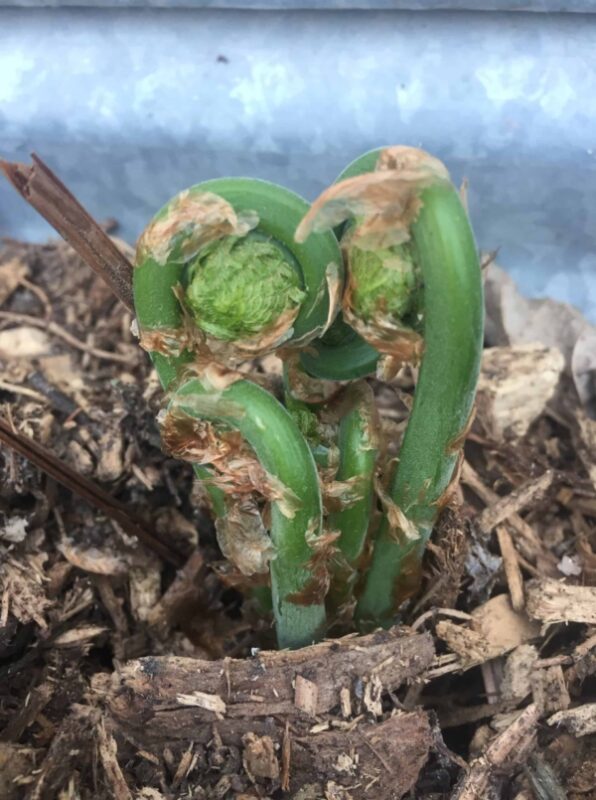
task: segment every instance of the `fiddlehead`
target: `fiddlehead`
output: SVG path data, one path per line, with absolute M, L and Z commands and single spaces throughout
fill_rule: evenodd
M 301 346 L 324 333 L 334 320 L 343 285 L 342 262 L 335 237 L 331 234 L 320 235 L 304 245 L 294 241 L 295 228 L 309 207 L 303 199 L 280 186 L 252 179 L 220 179 L 196 185 L 176 196 L 158 212 L 139 239 L 134 280 L 135 302 L 142 344 L 149 352 L 168 357 L 171 369 L 161 368 L 160 377 L 172 379 L 180 363 L 194 361 L 200 365 L 222 357 L 229 364 L 272 352 L 281 346 Z
M 367 154 L 350 167 L 350 177 L 329 190 L 317 200 L 296 234 L 301 241 L 313 230 L 322 230 L 352 218 L 356 221 L 349 235 L 349 246 L 375 252 L 406 245 L 420 277 L 423 308 L 423 348 L 408 347 L 415 342 L 410 333 L 396 330 L 394 342 L 388 341 L 389 353 L 415 356 L 423 352 L 412 410 L 391 486 L 392 509 L 386 514 L 374 545 L 374 553 L 357 613 L 362 622 L 390 623 L 397 605 L 416 588 L 423 551 L 452 478 L 473 404 L 482 347 L 483 303 L 479 260 L 467 215 L 443 165 L 429 155 L 413 148 L 388 148 L 375 154 Z
M 306 442 L 288 413 L 274 397 L 221 362 L 230 366 L 283 347 L 299 347 L 324 332 L 333 320 L 342 286 L 341 258 L 334 235 L 325 234 L 306 244 L 297 244 L 293 237 L 296 226 L 309 207 L 304 200 L 279 186 L 246 179 L 224 179 L 200 184 L 178 195 L 157 214 L 139 240 L 134 281 L 135 302 L 142 345 L 149 351 L 165 388 L 169 390 L 170 403 L 161 420 L 163 444 L 174 454 L 193 462 L 200 477 L 206 480 L 218 519 L 216 525 L 222 549 L 243 572 L 262 572 L 270 565 L 274 612 L 280 646 L 300 646 L 319 638 L 324 630 L 324 587 L 312 572 L 311 559 L 322 530 L 321 496 L 315 464 Z M 271 520 L 268 534 L 265 521 L 269 507 Z

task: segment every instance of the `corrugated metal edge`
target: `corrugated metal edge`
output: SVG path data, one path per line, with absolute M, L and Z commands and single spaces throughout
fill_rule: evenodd
M 66 8 L 123 9 L 127 8 L 202 9 L 217 9 L 243 11 L 308 11 L 426 11 L 523 12 L 548 13 L 596 13 L 596 0 L 494 0 L 487 2 L 480 0 L 0 0 L 0 8 Z

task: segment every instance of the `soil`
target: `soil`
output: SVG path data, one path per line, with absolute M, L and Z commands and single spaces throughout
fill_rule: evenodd
M 132 314 L 64 242 L 36 246 L 5 240 L 0 259 L 0 798 L 145 798 L 328 798 L 507 798 L 547 800 L 596 798 L 596 507 L 594 426 L 579 398 L 563 356 L 553 347 L 503 344 L 486 352 L 475 420 L 467 439 L 459 483 L 427 550 L 420 592 L 404 606 L 399 627 L 362 636 L 352 634 L 292 653 L 275 651 L 272 627 L 231 583 L 217 545 L 212 522 L 190 466 L 162 454 L 156 420 L 162 399 L 158 381 L 131 330 Z M 388 437 L 403 429 L 414 384 L 407 370 L 387 387 L 373 381 Z M 276 361 L 268 358 L 259 368 L 276 385 Z

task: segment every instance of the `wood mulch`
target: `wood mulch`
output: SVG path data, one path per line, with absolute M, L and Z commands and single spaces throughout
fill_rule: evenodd
M 362 636 L 351 635 L 296 652 L 274 652 L 272 628 L 226 580 L 211 521 L 190 467 L 161 453 L 156 418 L 162 398 L 158 381 L 131 331 L 132 313 L 63 241 L 37 246 L 6 240 L 0 247 L 0 797 L 10 800 L 113 798 L 119 800 L 292 798 L 419 798 L 547 800 L 596 798 L 596 424 L 589 414 L 595 385 L 579 367 L 575 343 L 555 347 L 536 323 L 543 307 L 526 307 L 534 337 L 512 321 L 512 308 L 529 301 L 503 298 L 510 285 L 494 265 L 487 269 L 488 344 L 484 360 L 475 420 L 466 444 L 459 485 L 428 547 L 421 591 L 405 608 L 399 627 Z M 411 373 L 402 372 L 391 386 L 375 385 L 387 437 L 403 429 L 412 390 Z M 589 326 L 576 324 L 575 339 L 593 335 Z M 264 363 L 275 386 L 275 362 Z M 115 239 L 125 261 L 131 250 Z

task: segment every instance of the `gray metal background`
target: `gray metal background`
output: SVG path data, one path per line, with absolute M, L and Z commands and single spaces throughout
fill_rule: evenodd
M 143 2 L 76 3 L 104 8 L 21 8 L 48 3 L 0 1 L 0 155 L 23 161 L 33 149 L 51 165 L 97 218 L 117 217 L 125 237 L 133 240 L 156 209 L 175 192 L 192 183 L 220 175 L 252 175 L 279 181 L 313 199 L 349 160 L 368 148 L 390 143 L 421 145 L 446 161 L 456 181 L 469 178 L 471 214 L 479 243 L 485 249 L 500 248 L 499 260 L 531 296 L 551 295 L 574 303 L 596 320 L 596 15 L 589 13 L 540 13 L 559 9 L 592 12 L 594 2 L 542 0 L 496 3 L 508 12 L 429 10 L 433 7 L 486 7 L 482 2 L 351 2 L 256 2 L 249 5 L 283 7 L 287 10 L 246 11 L 230 8 L 239 2 L 201 2 L 193 9 L 122 8 L 126 5 L 157 5 Z M 0 234 L 42 241 L 51 231 L 5 183 L 0 183 Z M 426 11 L 349 10 L 361 6 L 382 8 L 427 7 Z M 511 12 L 520 6 L 539 13 Z

